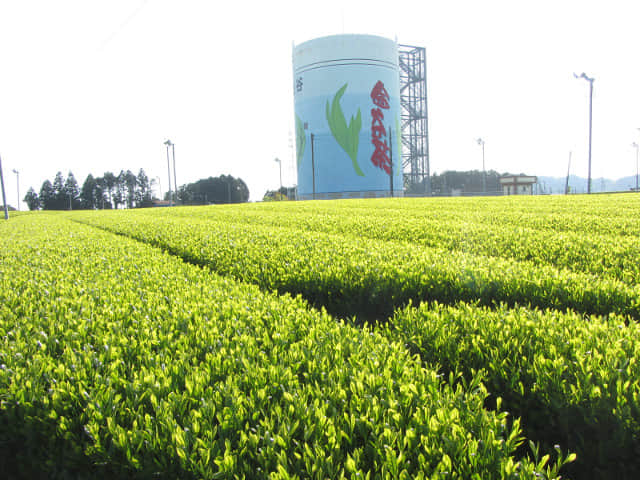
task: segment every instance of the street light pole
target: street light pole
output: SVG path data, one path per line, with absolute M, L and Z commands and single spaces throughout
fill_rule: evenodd
M 477 142 L 482 148 L 482 168 L 483 172 L 482 181 L 482 189 L 483 193 L 486 193 L 486 181 L 485 160 L 485 141 L 481 138 L 477 138 Z
M 17 177 L 17 210 L 20 211 L 20 199 L 19 180 L 19 172 L 17 169 L 13 169 L 13 173 L 15 173 Z
M 589 102 L 589 136 L 588 159 L 588 183 L 587 187 L 588 191 L 587 193 L 591 194 L 591 170 L 592 148 L 592 108 L 593 86 L 594 78 L 589 77 L 583 72 L 579 76 L 574 73 L 574 77 L 578 79 L 582 78 L 589 82 L 590 87 Z
M 176 204 L 177 202 L 178 198 L 178 194 L 177 179 L 176 172 L 175 151 L 175 144 L 171 142 L 172 154 L 173 163 L 174 183 L 176 199 Z
M 168 174 L 168 182 L 169 188 L 168 192 L 169 196 L 169 205 L 171 208 L 172 204 L 172 200 L 171 183 L 171 172 L 170 165 L 169 148 L 170 144 L 171 146 L 171 142 L 172 141 L 168 140 L 163 143 L 166 145 L 167 160 Z

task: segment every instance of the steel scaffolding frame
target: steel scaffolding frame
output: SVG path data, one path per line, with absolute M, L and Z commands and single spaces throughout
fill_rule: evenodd
M 400 79 L 401 129 L 403 168 L 405 183 L 414 184 L 424 182 L 424 193 L 431 194 L 428 130 L 426 68 L 426 49 L 422 47 L 398 44 Z

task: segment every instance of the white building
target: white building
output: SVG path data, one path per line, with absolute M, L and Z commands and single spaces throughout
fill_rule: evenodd
M 504 176 L 499 179 L 502 186 L 504 195 L 533 195 L 533 185 L 537 183 L 537 176 L 515 175 Z

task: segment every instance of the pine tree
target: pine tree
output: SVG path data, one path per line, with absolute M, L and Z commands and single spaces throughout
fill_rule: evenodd
M 65 181 L 61 172 L 59 170 L 54 178 L 53 187 L 53 200 L 50 209 L 57 210 L 61 210 L 65 209 L 65 203 L 68 210 L 68 200 L 65 195 L 64 187 Z
M 55 190 L 52 184 L 49 180 L 45 180 L 42 185 L 40 191 L 39 198 L 41 207 L 45 210 L 51 210 L 55 208 L 56 202 L 56 197 Z
M 148 207 L 152 205 L 152 194 L 150 180 L 142 168 L 137 175 L 137 184 L 136 207 Z
M 96 194 L 97 184 L 95 179 L 90 173 L 85 180 L 81 189 L 80 194 L 80 198 L 81 208 L 86 209 L 95 209 L 99 207 L 96 204 Z
M 40 209 L 40 200 L 38 195 L 32 187 L 30 187 L 25 196 L 23 200 L 27 203 L 28 208 L 32 211 Z
M 81 207 L 79 200 L 79 193 L 80 193 L 77 181 L 74 176 L 72 172 L 69 172 L 63 188 L 64 196 L 65 198 L 66 208 L 71 209 L 77 209 Z

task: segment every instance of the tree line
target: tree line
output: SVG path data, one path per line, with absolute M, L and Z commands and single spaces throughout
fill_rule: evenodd
M 29 189 L 24 199 L 30 210 L 62 210 L 95 209 L 140 208 L 153 206 L 156 199 L 152 191 L 154 181 L 150 179 L 141 168 L 136 176 L 130 170 L 122 171 L 117 175 L 107 171 L 100 178 L 89 174 L 80 188 L 72 171 L 65 178 L 61 172 L 57 173 L 53 181 L 45 180 L 38 194 L 33 188 Z M 218 177 L 211 177 L 192 183 L 180 186 L 177 193 L 171 191 L 171 200 L 177 204 L 190 205 L 199 205 L 215 203 L 236 203 L 247 202 L 249 198 L 249 189 L 243 180 L 229 175 L 222 175 Z M 169 192 L 165 192 L 164 199 L 169 201 Z
M 141 168 L 137 175 L 133 174 L 130 170 L 122 171 L 117 175 L 111 172 L 105 172 L 103 176 L 97 177 L 89 174 L 80 188 L 74 175 L 71 171 L 65 178 L 61 172 L 56 173 L 53 182 L 45 179 L 38 194 L 33 188 L 29 189 L 24 199 L 30 210 L 60 210 L 93 209 L 135 208 L 152 206 L 152 182 Z
M 234 177 L 230 175 L 222 175 L 218 177 L 210 177 L 178 187 L 177 197 L 179 203 L 186 205 L 201 205 L 212 204 L 243 203 L 248 201 L 249 197 L 249 190 L 246 184 L 242 179 Z M 166 194 L 164 199 L 168 200 L 168 194 Z

